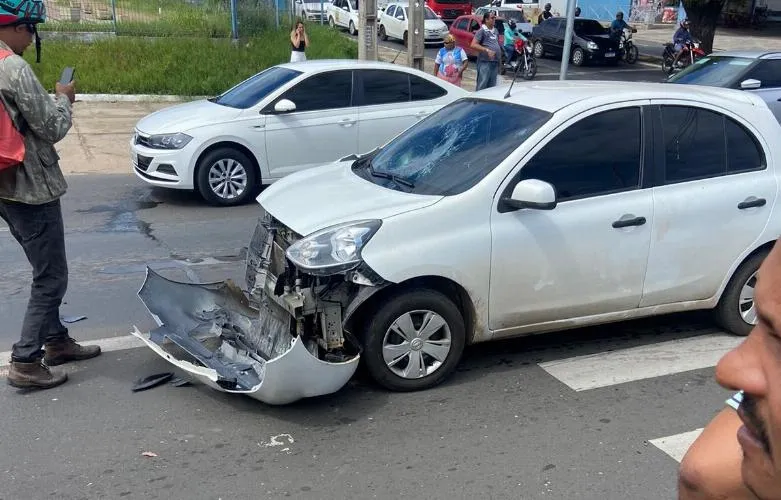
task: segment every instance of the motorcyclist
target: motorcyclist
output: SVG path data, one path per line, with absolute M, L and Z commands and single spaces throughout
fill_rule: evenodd
M 543 12 L 539 15 L 538 20 L 538 24 L 539 24 L 552 17 L 553 17 L 551 10 L 552 7 L 550 3 L 546 3 Z
M 687 44 L 693 42 L 694 40 L 689 30 L 690 26 L 688 19 L 684 19 L 680 24 L 680 26 L 673 36 L 674 49 L 676 53 L 673 63 L 673 67 L 677 65 L 687 46 Z
M 507 63 L 511 61 L 515 51 L 515 40 L 519 38 L 527 44 L 528 40 L 521 32 L 516 29 L 517 25 L 514 19 L 510 19 L 505 26 L 504 33 L 504 42 L 503 47 Z
M 633 33 L 637 32 L 636 28 L 632 27 L 624 21 L 624 15 L 622 11 L 618 11 L 616 14 L 616 17 L 612 22 L 610 26 L 610 36 L 615 39 L 619 41 L 623 33 L 624 29 L 629 29 Z

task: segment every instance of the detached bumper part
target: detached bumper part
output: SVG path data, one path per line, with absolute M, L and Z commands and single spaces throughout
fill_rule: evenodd
M 343 387 L 356 371 L 360 356 L 356 355 L 342 362 L 330 362 L 319 359 L 312 351 L 317 352 L 317 346 L 289 332 L 291 315 L 272 301 L 260 305 L 260 310 L 252 308 L 241 290 L 231 282 L 204 284 L 181 283 L 169 280 L 147 268 L 146 279 L 138 294 L 159 327 L 145 335 L 136 328 L 133 334 L 164 359 L 214 389 L 230 393 L 244 394 L 268 404 L 288 404 L 303 398 L 331 394 Z

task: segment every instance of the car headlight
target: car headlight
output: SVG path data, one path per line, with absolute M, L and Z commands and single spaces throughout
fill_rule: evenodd
M 596 50 L 598 49 L 598 45 L 594 42 L 593 41 L 589 41 L 587 44 L 587 48 L 591 50 Z
M 159 149 L 183 149 L 192 139 L 192 137 L 183 133 L 178 133 L 174 134 L 153 135 L 146 139 L 145 141 L 148 147 Z
M 381 226 L 381 220 L 365 220 L 330 227 L 314 233 L 298 241 L 289 247 L 286 253 L 291 262 L 302 270 L 314 275 L 329 275 L 348 271 L 358 266 L 361 261 L 361 250 Z

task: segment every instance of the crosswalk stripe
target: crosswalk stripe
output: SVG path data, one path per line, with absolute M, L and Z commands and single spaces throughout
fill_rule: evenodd
M 722 333 L 663 342 L 642 346 L 540 363 L 539 366 L 554 377 L 576 391 L 581 391 L 706 368 L 715 366 L 723 355 L 741 343 L 743 338 Z
M 680 463 L 689 448 L 702 432 L 704 428 L 701 428 L 683 433 L 651 440 L 649 442 L 667 454 Z
M 83 345 L 96 345 L 100 346 L 103 352 L 109 352 L 136 348 L 144 346 L 143 342 L 132 334 L 126 336 L 114 337 L 92 340 L 78 341 Z M 0 378 L 7 376 L 11 355 L 11 350 L 4 352 L 0 352 Z

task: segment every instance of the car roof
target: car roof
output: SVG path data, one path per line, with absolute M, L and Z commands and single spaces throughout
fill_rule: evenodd
M 316 59 L 298 62 L 281 63 L 277 66 L 307 73 L 313 73 L 331 69 L 350 69 L 354 68 L 373 69 L 391 69 L 408 72 L 420 73 L 420 71 L 411 67 L 388 62 L 352 59 Z
M 624 100 L 663 99 L 678 99 L 703 102 L 728 108 L 757 106 L 764 103 L 761 98 L 752 93 L 739 90 L 714 87 L 664 83 L 588 80 L 566 81 L 551 80 L 523 83 L 514 85 L 509 98 L 504 98 L 509 85 L 495 87 L 477 92 L 474 96 L 535 107 L 553 113 L 571 105 L 588 100 L 596 106 Z
M 754 59 L 781 59 L 781 51 L 753 50 L 747 51 L 717 51 L 713 52 L 708 56 L 723 57 L 734 57 Z

